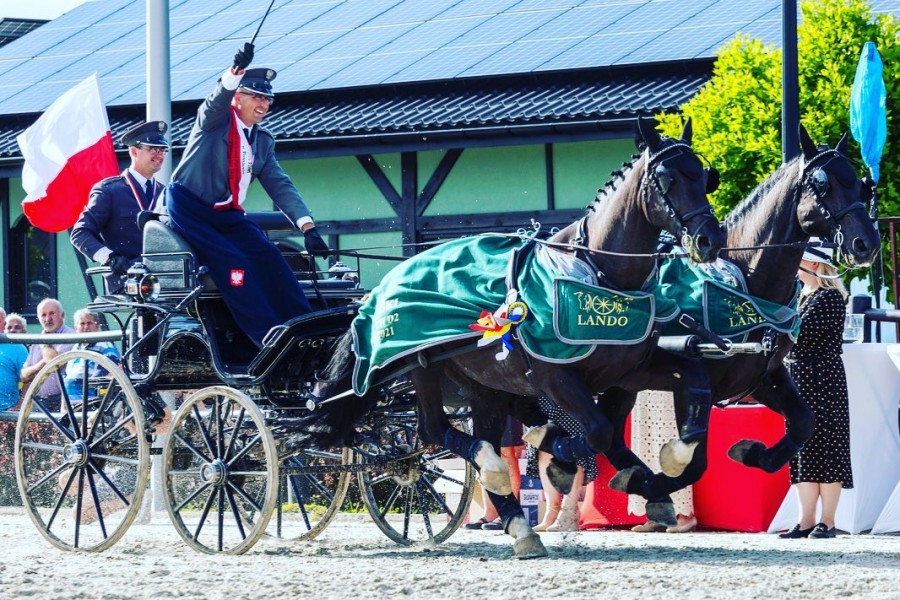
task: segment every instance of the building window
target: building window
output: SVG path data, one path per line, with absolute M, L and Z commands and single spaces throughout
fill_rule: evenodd
M 9 248 L 10 263 L 9 284 L 10 297 L 7 310 L 35 316 L 38 303 L 46 297 L 57 297 L 56 247 L 55 235 L 33 227 L 23 215 L 10 231 Z

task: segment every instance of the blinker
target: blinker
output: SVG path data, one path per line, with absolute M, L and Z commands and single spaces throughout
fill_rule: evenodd
M 709 167 L 705 170 L 707 174 L 706 191 L 707 195 L 714 192 L 720 187 L 720 177 L 719 173 L 717 169 L 713 167 Z

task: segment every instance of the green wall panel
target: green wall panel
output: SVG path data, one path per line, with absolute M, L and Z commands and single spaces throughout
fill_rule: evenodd
M 598 189 L 607 182 L 612 171 L 620 168 L 623 162 L 628 161 L 636 149 L 632 140 L 606 140 L 598 141 L 557 144 L 553 146 L 554 174 L 554 189 L 556 209 L 584 208 L 595 198 Z
M 543 145 L 520 146 L 483 148 L 471 148 L 464 150 L 452 171 L 425 212 L 425 216 L 434 216 L 470 213 L 497 212 L 507 210 L 546 210 L 546 177 Z

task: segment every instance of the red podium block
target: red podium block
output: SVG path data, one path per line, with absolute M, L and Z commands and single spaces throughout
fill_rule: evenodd
M 708 469 L 700 480 L 693 487 L 694 508 L 698 523 L 703 527 L 746 532 L 763 532 L 767 530 L 790 486 L 788 466 L 773 474 L 739 464 L 727 456 L 728 449 L 740 439 L 753 439 L 762 441 L 769 447 L 785 434 L 784 417 L 761 405 L 736 405 L 722 409 L 716 408 L 711 412 L 708 442 Z
M 615 526 L 633 525 L 645 522 L 645 517 L 633 515 L 628 512 L 628 495 L 624 493 L 610 489 L 607 484 L 617 471 L 603 455 L 597 455 L 598 475 L 594 482 L 586 486 L 585 495 L 581 508 L 580 519 L 580 526 L 581 530 Z M 630 417 L 626 425 L 625 436 L 626 442 L 631 440 Z

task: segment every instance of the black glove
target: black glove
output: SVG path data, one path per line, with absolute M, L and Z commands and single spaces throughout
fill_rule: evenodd
M 136 222 L 139 230 L 143 231 L 146 224 L 150 221 L 160 221 L 160 216 L 159 214 L 149 210 L 143 210 L 138 213 L 136 218 Z
M 113 274 L 121 276 L 126 274 L 130 265 L 128 259 L 116 253 L 111 253 L 104 265 L 110 267 Z
M 245 70 L 251 63 L 254 56 L 254 45 L 250 43 L 244 43 L 242 47 L 235 53 L 234 58 L 233 70 L 236 74 L 238 71 Z
M 330 250 L 320 235 L 315 227 L 309 229 L 304 233 L 305 247 L 308 253 L 315 256 L 327 257 L 330 253 Z

